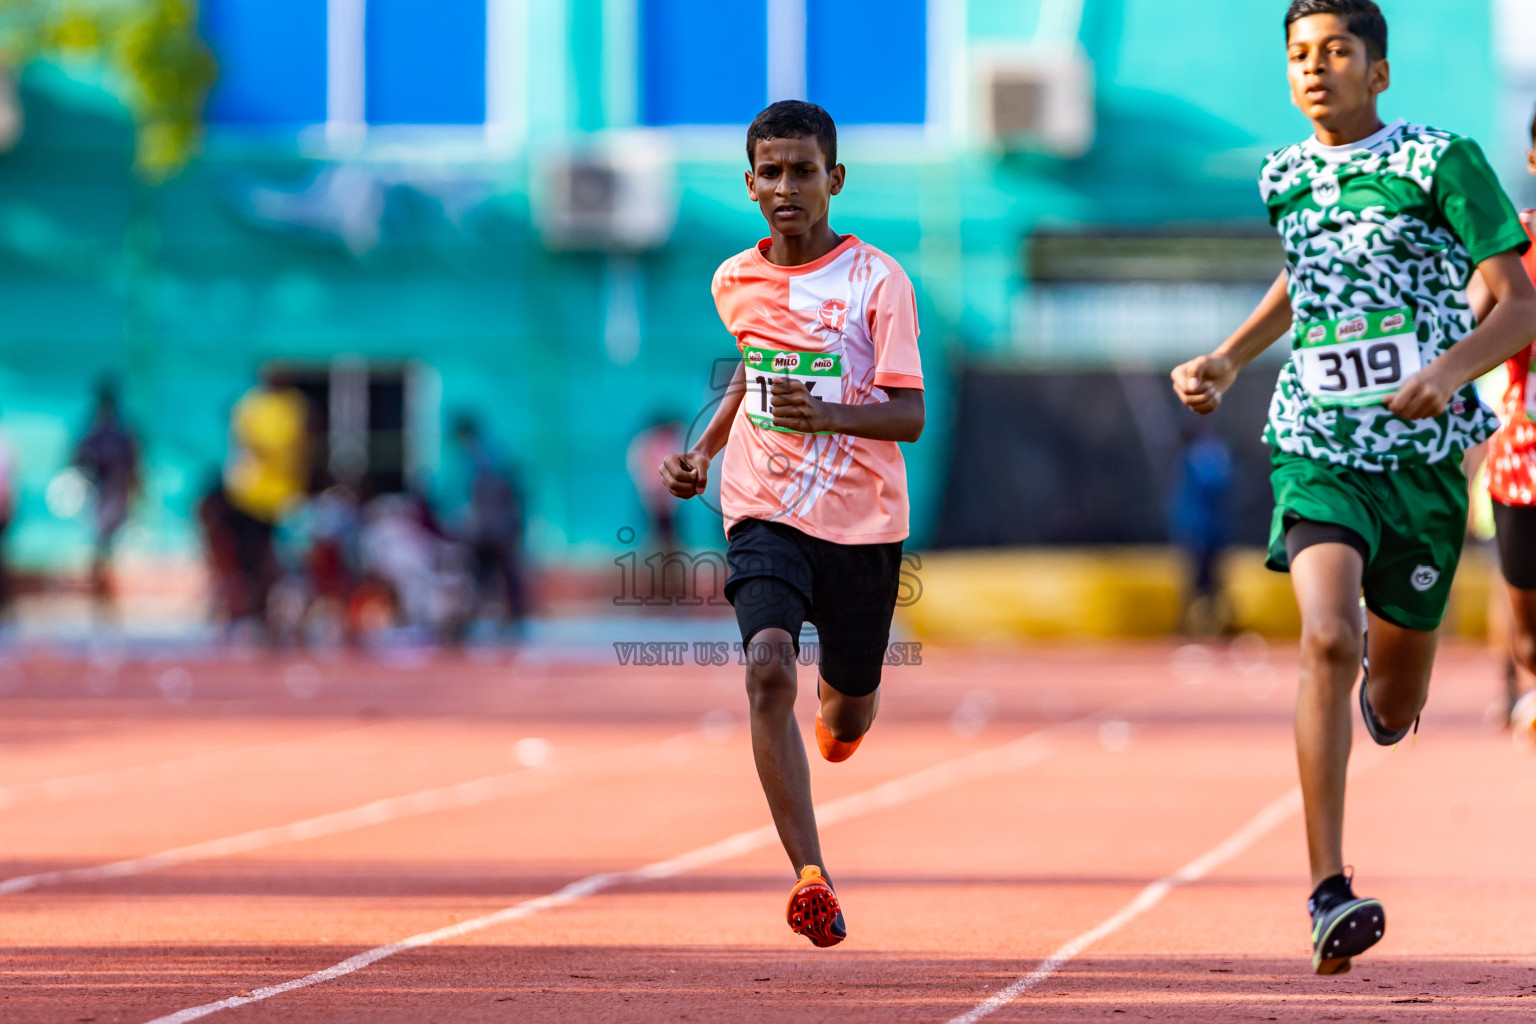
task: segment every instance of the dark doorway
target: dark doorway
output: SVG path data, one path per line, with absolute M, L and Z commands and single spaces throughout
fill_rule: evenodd
M 409 368 L 398 364 L 370 364 L 358 359 L 344 358 L 325 364 L 308 363 L 275 365 L 310 402 L 314 434 L 310 492 L 315 493 L 334 483 L 345 483 L 365 495 L 403 492 L 407 484 L 408 437 L 406 419 Z
M 1231 538 L 1239 544 L 1265 544 L 1273 503 L 1268 480 L 1270 449 L 1260 441 L 1279 363 L 1270 359 L 1242 374 L 1217 413 L 1203 422 L 1178 404 L 1163 371 L 1028 371 L 974 365 L 961 374 L 949 477 L 934 544 L 938 548 L 1044 545 L 1157 544 L 1167 540 L 1166 499 L 1169 471 L 1189 431 L 1206 425 L 1228 443 L 1235 458 Z

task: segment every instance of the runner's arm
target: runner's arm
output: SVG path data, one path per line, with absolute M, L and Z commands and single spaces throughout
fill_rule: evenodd
M 1406 419 L 1421 419 L 1440 415 L 1459 388 L 1502 363 L 1536 340 L 1536 292 L 1517 255 L 1513 250 L 1491 256 L 1478 265 L 1478 274 L 1492 295 L 1494 307 L 1474 330 L 1409 379 L 1385 404 L 1392 413 Z
M 1222 394 L 1232 386 L 1238 372 L 1283 335 L 1291 325 L 1292 315 L 1288 292 L 1288 273 L 1282 271 L 1253 312 L 1240 327 L 1210 354 L 1189 361 L 1175 368 L 1171 375 L 1175 392 L 1184 404 L 1198 413 L 1209 414 L 1220 405 Z
M 690 498 L 705 491 L 707 486 L 708 470 L 713 457 L 724 447 L 729 437 L 732 422 L 738 411 L 746 390 L 745 375 L 745 363 L 738 363 L 735 373 L 719 405 L 699 439 L 688 452 L 667 456 L 659 468 L 663 481 L 671 493 L 680 498 Z
M 1474 272 L 1467 288 L 1468 303 L 1478 324 L 1485 320 L 1494 307 L 1495 303 L 1492 293 L 1483 279 L 1480 273 Z
M 810 393 L 802 382 L 780 377 L 773 381 L 771 407 L 774 425 L 807 433 L 833 432 L 871 439 L 910 442 L 918 441 L 925 423 L 924 392 L 919 388 L 883 387 L 889 401 L 854 404 L 823 401 Z

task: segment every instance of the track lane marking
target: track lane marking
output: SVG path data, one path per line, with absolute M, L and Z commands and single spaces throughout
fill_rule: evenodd
M 779 841 L 775 826 L 768 825 L 742 832 L 680 855 L 624 872 L 595 874 L 578 880 L 551 894 L 526 900 L 494 912 L 368 950 L 322 970 L 295 979 L 157 1017 L 146 1024 L 183 1024 L 213 1014 L 346 976 L 400 952 L 420 948 L 569 905 L 620 884 L 665 879 L 741 856 Z M 1158 694 L 1177 693 L 1183 687 L 1177 686 L 1117 704 L 1028 734 L 1013 741 L 955 758 L 815 807 L 819 826 L 826 826 L 885 809 L 968 782 L 988 778 L 1035 764 L 1051 754 L 1051 738 L 1130 712 L 1132 708 L 1152 704 Z
M 0 787 L 0 811 L 24 804 L 49 804 L 88 797 L 109 795 L 146 783 L 180 781 L 180 774 L 202 766 L 238 768 L 238 762 L 230 762 L 230 757 L 266 751 L 271 752 L 315 741 L 324 741 L 385 728 L 389 723 L 376 724 L 313 734 L 276 742 L 210 750 L 166 761 L 112 768 L 74 775 L 11 783 Z
M 950 1019 L 946 1024 L 973 1024 L 1016 1001 L 1019 997 L 1049 978 L 1085 950 L 1113 934 L 1160 903 L 1173 889 L 1199 881 L 1212 871 L 1240 855 L 1302 810 L 1301 790 L 1297 785 L 1265 806 L 1246 823 L 1221 842 L 1174 872 L 1147 885 L 1128 903 L 1096 926 L 1068 941 L 1030 971 L 968 1011 Z M 1356 760 L 1357 770 L 1349 773 L 1350 780 L 1381 761 L 1380 752 Z
M 216 1013 L 343 977 L 398 953 L 442 942 L 571 904 L 615 886 L 666 879 L 742 856 L 780 841 L 772 824 L 738 833 L 706 846 L 631 870 L 587 876 L 553 892 L 487 914 L 371 949 L 309 975 L 155 1018 L 148 1024 L 183 1024 Z M 816 806 L 817 822 L 823 827 L 903 804 L 959 785 L 1016 771 L 1044 760 L 1051 752 L 1051 735 L 1101 718 L 1106 711 L 1025 735 L 1016 740 L 944 762 Z
M 61 884 L 99 881 L 145 874 L 189 863 L 236 855 L 278 845 L 324 837 L 405 818 L 476 805 L 551 788 L 573 770 L 618 758 L 628 760 L 638 752 L 673 745 L 699 734 L 694 730 L 664 739 L 612 750 L 599 751 L 539 768 L 527 768 L 387 798 L 277 826 L 266 827 L 105 864 L 15 876 L 0 881 L 0 896 Z
M 1028 973 L 965 1013 L 950 1019 L 949 1024 L 972 1024 L 1005 1007 L 1055 973 L 1084 950 L 1114 933 L 1155 906 L 1175 888 L 1198 880 L 1217 867 L 1248 849 L 1253 843 L 1296 814 L 1301 808 L 1300 787 L 1291 790 L 1271 803 L 1220 844 L 1173 873 L 1149 884 L 1129 903 L 1096 926 L 1068 941 Z

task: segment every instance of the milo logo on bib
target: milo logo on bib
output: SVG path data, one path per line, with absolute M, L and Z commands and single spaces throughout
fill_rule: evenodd
M 1341 321 L 1337 327 L 1337 337 L 1339 341 L 1347 341 L 1359 336 L 1363 336 L 1368 329 L 1368 321 L 1363 317 L 1357 317 Z
M 785 378 L 800 382 L 812 396 L 824 401 L 841 403 L 843 399 L 843 366 L 841 354 L 813 354 L 748 347 L 744 351 L 744 362 L 747 368 L 747 390 L 743 400 L 744 413 L 755 427 L 791 433 L 801 433 L 773 425 L 772 404 L 772 386 L 774 381 Z
M 1380 403 L 1396 391 L 1406 379 L 1422 367 L 1417 335 L 1407 308 L 1355 314 L 1335 320 L 1297 324 L 1292 358 L 1313 406 L 1360 406 Z

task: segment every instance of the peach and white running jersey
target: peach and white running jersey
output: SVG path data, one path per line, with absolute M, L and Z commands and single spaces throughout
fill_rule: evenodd
M 841 544 L 887 543 L 907 538 L 909 513 L 905 467 L 898 443 L 836 434 L 812 435 L 772 428 L 770 380 L 786 375 L 805 382 L 815 396 L 828 400 L 862 404 L 888 401 L 882 386 L 922 389 L 915 296 L 909 279 L 893 259 L 849 234 L 832 252 L 809 264 L 780 268 L 766 259 L 769 238 L 723 263 L 714 276 L 712 290 L 721 319 L 734 338 L 746 364 L 747 391 L 732 425 L 719 477 L 726 531 L 746 517 L 777 521 L 815 537 Z

